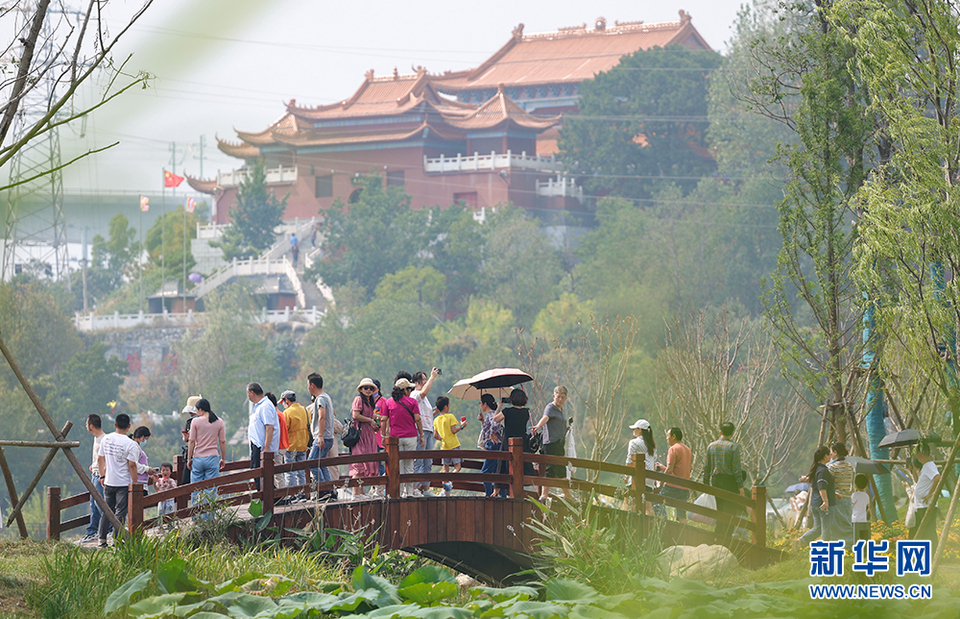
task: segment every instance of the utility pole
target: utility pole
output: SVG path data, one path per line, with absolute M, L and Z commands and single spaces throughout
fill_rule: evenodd
M 203 173 L 203 167 L 204 157 L 203 152 L 205 141 L 204 135 L 201 135 L 199 142 L 199 157 L 200 161 L 199 176 L 201 179 L 204 178 Z
M 82 258 L 81 262 L 82 272 L 82 287 L 83 311 L 85 315 L 88 311 L 88 293 L 87 278 L 88 256 L 88 252 L 87 237 L 88 227 L 84 226 L 82 234 Z

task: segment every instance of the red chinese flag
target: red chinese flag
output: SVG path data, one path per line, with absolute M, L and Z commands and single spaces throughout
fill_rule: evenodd
M 168 171 L 164 170 L 164 187 L 177 187 L 184 181 L 184 177 L 179 176 Z

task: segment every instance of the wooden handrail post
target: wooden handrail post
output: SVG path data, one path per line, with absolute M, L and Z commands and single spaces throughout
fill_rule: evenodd
M 186 461 L 182 453 L 176 455 L 173 462 L 174 466 L 174 473 L 173 471 L 174 478 L 178 485 L 183 485 L 182 483 L 184 472 L 186 465 Z
M 132 534 L 139 532 L 143 525 L 144 508 L 143 504 L 144 496 L 144 485 L 137 483 L 133 483 L 128 485 L 128 531 Z
M 641 540 L 645 541 L 647 536 L 647 524 L 645 503 L 646 479 L 645 457 L 641 454 L 633 454 L 632 456 L 634 465 L 633 484 L 635 511 L 639 515 L 640 531 L 640 536 Z
M 764 486 L 752 486 L 752 497 L 754 501 L 753 512 L 755 528 L 753 532 L 753 543 L 758 546 L 764 547 L 766 543 L 766 490 Z
M 399 438 L 393 436 L 383 439 L 386 455 L 385 471 L 387 478 L 386 493 L 388 498 L 396 499 L 400 497 L 399 464 Z
M 46 520 L 47 518 L 46 529 L 46 536 L 48 540 L 60 541 L 60 537 L 61 507 L 60 508 L 61 490 L 59 487 L 48 487 L 47 491 Z
M 509 439 L 509 447 L 511 454 L 511 467 L 512 481 L 510 491 L 511 498 L 524 498 L 523 469 L 523 438 L 514 437 Z
M 635 503 L 635 511 L 641 513 L 645 513 L 644 494 L 646 487 L 645 479 L 646 477 L 645 460 L 642 455 L 634 454 L 632 455 L 634 467 L 633 482 L 633 487 Z
M 261 462 L 261 487 L 262 493 L 261 497 L 264 513 L 268 511 L 272 512 L 274 505 L 274 481 L 275 453 L 266 451 L 262 453 Z
M 186 461 L 182 454 L 178 454 L 175 458 L 175 479 L 179 486 L 181 483 L 186 466 Z M 182 496 L 178 496 L 174 499 L 176 510 L 186 509 L 189 506 L 190 495 L 184 495 Z M 187 479 L 189 484 L 189 476 Z

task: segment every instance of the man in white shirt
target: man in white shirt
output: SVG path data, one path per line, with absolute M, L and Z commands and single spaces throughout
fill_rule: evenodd
M 260 469 L 262 453 L 266 451 L 276 455 L 279 449 L 279 420 L 276 409 L 270 400 L 265 397 L 262 387 L 256 381 L 248 384 L 246 389 L 248 400 L 254 404 L 254 409 L 249 419 L 248 426 L 248 436 L 250 444 L 250 469 Z M 261 490 L 259 476 L 255 481 L 256 489 Z
M 105 434 L 102 429 L 102 420 L 98 414 L 89 414 L 86 423 L 87 431 L 94 436 L 92 452 L 92 462 L 89 469 L 91 473 L 91 480 L 99 493 L 103 496 L 103 488 L 100 482 L 99 461 L 100 445 Z M 81 542 L 91 542 L 97 539 L 99 524 L 102 514 L 98 503 L 91 496 L 90 503 L 90 521 Z
M 410 395 L 417 401 L 424 434 L 424 441 L 418 445 L 417 451 L 433 450 L 435 441 L 433 429 L 434 409 L 427 396 L 431 389 L 434 381 L 441 371 L 437 368 L 433 368 L 429 376 L 423 371 L 416 372 L 412 378 L 415 388 Z M 417 459 L 414 465 L 414 472 L 418 474 L 427 474 L 431 472 L 433 463 L 432 459 Z M 422 493 L 427 491 L 431 485 L 426 482 L 422 482 L 419 487 Z
M 138 472 L 137 460 L 140 454 L 140 448 L 134 441 L 127 437 L 130 421 L 129 415 L 121 413 L 116 416 L 114 432 L 104 436 L 101 441 L 98 459 L 98 469 L 104 492 L 104 498 L 108 506 L 115 514 L 121 523 L 125 521 L 128 502 L 128 485 L 136 481 Z M 99 537 L 98 548 L 107 548 L 108 518 L 101 518 L 99 525 Z
M 934 491 L 940 480 L 940 474 L 930 454 L 930 448 L 928 443 L 922 442 L 917 445 L 915 457 L 921 465 L 919 476 L 914 486 L 915 524 L 909 531 L 911 539 L 933 539 L 936 532 L 936 499 L 934 495 Z M 921 532 L 920 527 L 927 512 L 930 507 L 934 512 Z

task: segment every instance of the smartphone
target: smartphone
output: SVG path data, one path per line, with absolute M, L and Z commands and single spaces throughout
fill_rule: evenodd
M 467 418 L 466 416 L 463 416 L 459 419 L 461 420 L 461 424 L 464 425 L 466 424 Z
M 502 397 L 501 399 L 501 403 L 506 404 L 512 403 L 511 402 L 509 397 Z

